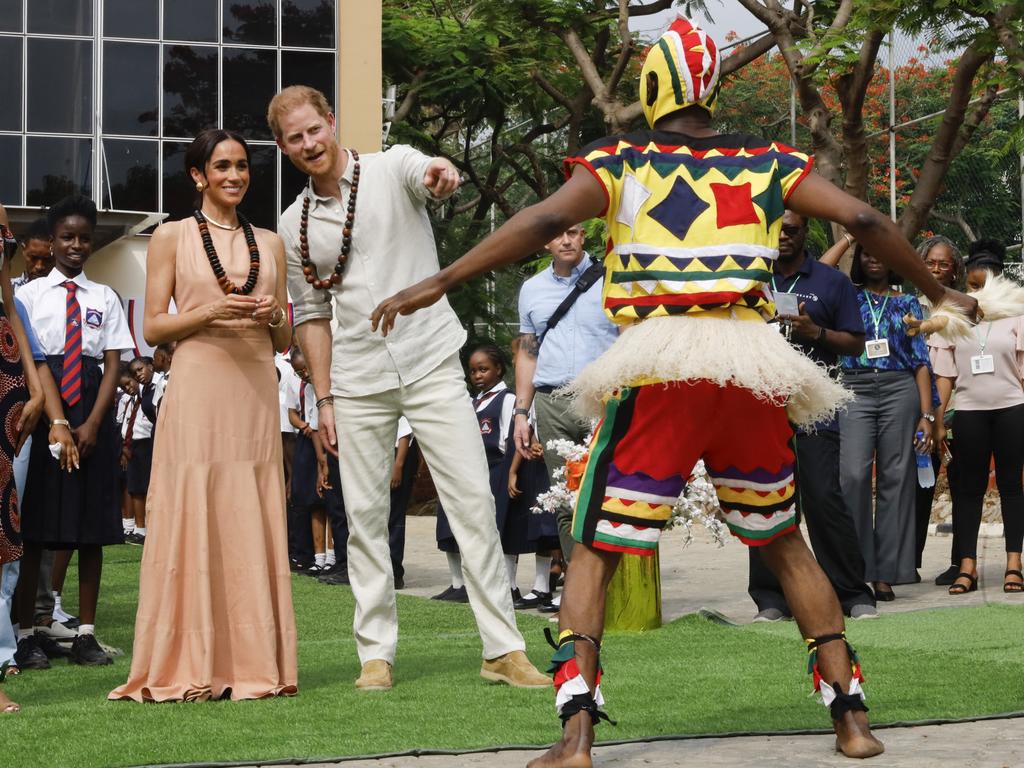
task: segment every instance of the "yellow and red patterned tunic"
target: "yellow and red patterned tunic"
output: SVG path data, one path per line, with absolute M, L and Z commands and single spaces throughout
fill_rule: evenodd
M 565 161 L 567 174 L 578 164 L 585 166 L 603 186 L 608 200 L 603 215 L 609 228 L 603 298 L 605 311 L 614 322 L 627 325 L 649 317 L 687 314 L 732 307 L 743 307 L 774 315 L 770 291 L 766 290 L 778 252 L 778 243 L 786 200 L 812 168 L 812 158 L 785 145 L 752 136 L 733 134 L 699 138 L 661 131 L 644 131 L 598 140 Z

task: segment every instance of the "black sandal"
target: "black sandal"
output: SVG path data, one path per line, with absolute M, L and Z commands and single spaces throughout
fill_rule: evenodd
M 1013 594 L 1024 592 L 1024 573 L 1020 570 L 1015 570 L 1007 569 L 1004 574 L 1004 580 L 1003 589 L 1004 593 Z M 1022 579 L 1022 582 L 1010 581 L 1005 580 L 1010 576 L 1015 576 Z
M 976 575 L 972 575 L 961 571 L 957 576 L 953 584 L 949 587 L 948 592 L 951 595 L 960 595 L 975 591 L 977 590 L 978 583 L 978 579 Z M 957 582 L 961 579 L 967 579 L 969 582 L 969 587 Z

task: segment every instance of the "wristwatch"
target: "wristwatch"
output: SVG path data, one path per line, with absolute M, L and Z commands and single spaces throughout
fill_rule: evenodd
M 931 423 L 935 423 L 936 419 L 934 413 L 922 413 L 921 417 Z
M 529 416 L 529 409 L 521 408 L 514 408 L 514 415 L 520 415 Z

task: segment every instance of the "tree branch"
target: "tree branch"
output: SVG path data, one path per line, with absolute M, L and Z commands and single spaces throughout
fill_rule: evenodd
M 724 77 L 740 69 L 764 55 L 776 45 L 775 39 L 770 33 L 766 34 L 752 43 L 737 49 L 734 53 L 723 59 L 721 67 L 721 76 Z
M 972 87 L 976 74 L 983 65 L 992 59 L 993 54 L 986 51 L 983 42 L 975 41 L 965 49 L 954 72 L 949 102 L 908 204 L 898 223 L 907 238 L 914 236 L 924 224 L 938 194 L 941 183 L 955 155 L 954 150 L 965 121 L 966 111 L 971 98 Z
M 614 68 L 606 83 L 606 93 L 614 93 L 631 59 L 634 48 L 631 33 L 629 29 L 629 0 L 619 0 L 619 15 L 618 26 L 621 43 L 621 48 Z
M 401 103 L 396 109 L 392 121 L 393 124 L 404 122 L 415 105 L 417 98 L 418 92 L 422 86 L 426 77 L 426 70 L 418 70 L 410 82 L 409 87 Z
M 575 30 L 569 28 L 562 33 L 562 38 L 577 62 L 584 80 L 594 95 L 594 99 L 604 99 L 607 95 L 604 83 L 594 63 Z

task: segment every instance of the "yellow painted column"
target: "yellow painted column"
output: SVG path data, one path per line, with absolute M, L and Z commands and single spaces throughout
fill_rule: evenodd
M 382 107 L 383 82 L 382 65 L 382 0 L 338 0 L 338 103 L 336 107 L 340 143 L 362 152 L 375 152 L 381 149 L 383 112 Z
M 645 631 L 659 628 L 662 624 L 660 572 L 660 558 L 657 549 L 653 556 L 623 555 L 619 565 L 608 587 L 606 594 L 605 631 Z

